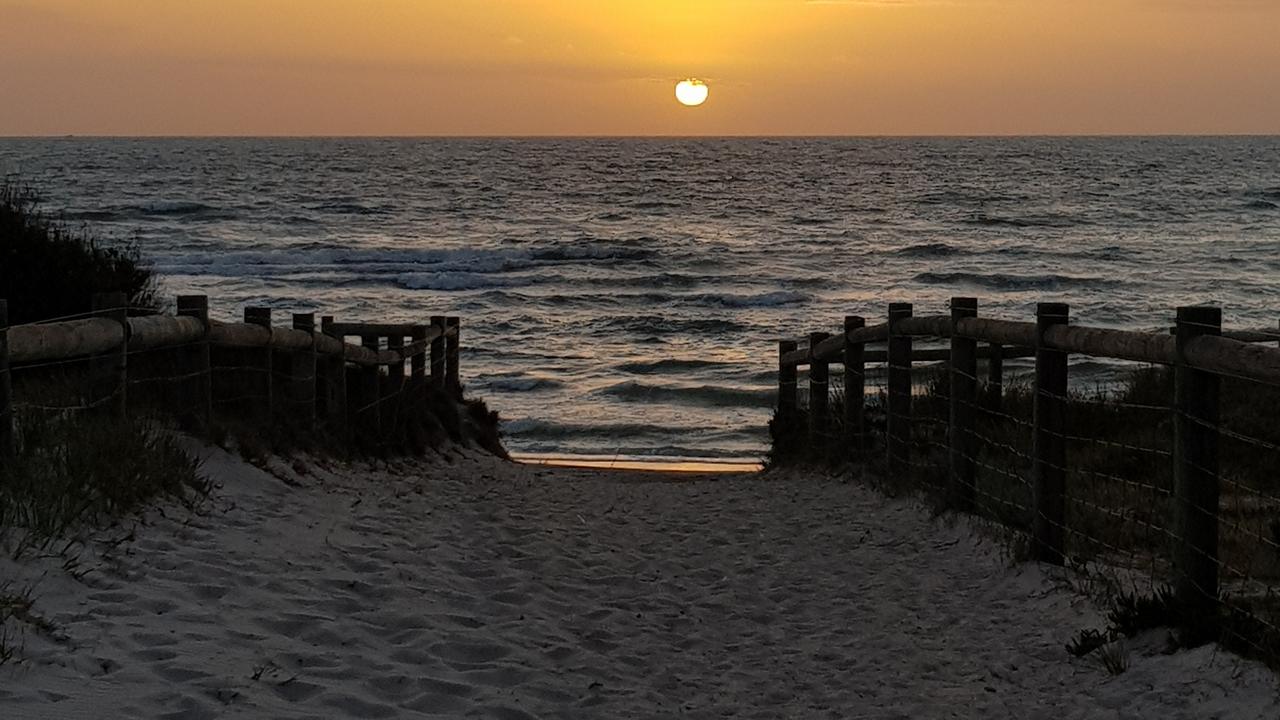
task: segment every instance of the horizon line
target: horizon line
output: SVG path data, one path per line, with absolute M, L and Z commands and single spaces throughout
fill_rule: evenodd
M 615 139 L 659 140 L 736 139 L 1020 139 L 1053 138 L 1103 139 L 1112 138 L 1263 138 L 1280 137 L 1280 131 L 1270 132 L 1210 133 L 1188 132 L 1148 133 L 985 133 L 831 134 L 609 134 L 288 134 L 82 134 L 73 133 L 53 134 L 0 134 L 0 140 L 118 139 L 123 140 L 207 139 L 249 139 L 295 140 L 322 139 L 469 140 Z

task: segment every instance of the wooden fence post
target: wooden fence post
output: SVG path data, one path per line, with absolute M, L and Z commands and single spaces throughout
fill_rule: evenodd
M 797 396 L 797 367 L 793 364 L 789 365 L 783 362 L 783 357 L 789 353 L 795 351 L 798 346 L 797 342 L 792 340 L 780 340 L 778 352 L 779 357 L 778 376 L 779 388 L 778 411 L 779 417 L 794 417 L 798 407 Z
M 910 461 L 911 415 L 912 409 L 912 337 L 896 333 L 897 322 L 913 315 L 913 306 L 909 303 L 890 303 L 888 310 L 889 334 L 888 338 L 887 419 L 887 466 L 890 474 L 906 472 Z
M 431 325 L 439 330 L 440 334 L 432 341 L 430 349 L 430 374 L 432 386 L 438 389 L 444 389 L 446 385 L 446 341 L 443 334 L 447 329 L 446 317 L 442 316 L 431 316 Z
M 406 364 L 403 359 L 388 366 L 388 374 L 392 381 L 393 386 L 401 384 L 405 379 Z M 395 351 L 403 351 L 405 345 L 404 336 L 398 335 L 392 335 L 388 337 L 388 349 Z
M 90 403 L 96 407 L 100 402 L 106 414 L 119 418 L 125 418 L 127 409 L 127 388 L 128 326 L 127 313 L 128 297 L 124 292 L 96 293 L 92 298 L 92 310 L 95 317 L 107 318 L 122 324 L 123 340 L 119 347 L 96 356 L 90 362 L 91 385 L 92 389 Z
M 208 338 L 210 326 L 208 300 L 207 295 L 182 295 L 177 298 L 177 316 L 197 318 L 205 328 L 202 337 L 187 356 L 192 359 L 195 374 L 191 383 L 189 397 L 197 409 L 194 414 L 202 420 L 206 432 L 210 429 L 213 420 L 212 401 L 213 396 L 212 381 L 211 353 Z
M 413 393 L 421 397 L 425 388 L 427 355 L 426 351 L 422 350 L 412 356 L 410 362 L 410 382 Z M 426 339 L 427 325 L 416 324 L 411 328 L 410 340 L 415 345 Z
M 0 298 L 0 457 L 12 455 L 15 451 L 15 433 L 12 403 L 13 399 L 9 362 L 8 328 L 9 326 L 7 300 Z
M 797 365 L 783 362 L 784 356 L 798 349 L 798 343 L 793 340 L 780 340 L 778 344 L 778 403 L 773 436 L 774 445 L 787 445 L 778 449 L 789 456 L 795 457 L 798 451 L 799 435 L 796 431 L 799 416 L 797 390 Z
M 991 343 L 989 347 L 988 374 L 986 393 L 987 402 L 990 409 L 998 412 L 1002 409 L 1003 391 L 1004 387 L 1003 376 L 1003 346 L 998 343 Z
M 311 347 L 307 350 L 294 351 L 289 354 L 291 398 L 291 404 L 297 408 L 302 418 L 302 425 L 309 431 L 314 432 L 316 425 L 316 412 L 318 389 L 317 357 L 315 336 L 316 330 L 314 313 L 293 313 L 292 318 L 292 328 L 312 335 Z M 289 415 L 293 415 L 294 409 L 290 408 Z
M 446 357 L 447 385 L 452 392 L 461 394 L 460 371 L 460 319 L 455 316 L 448 316 L 446 320 L 446 326 L 452 333 L 446 340 Z
M 952 507 L 963 512 L 973 512 L 976 486 L 976 449 L 974 440 L 975 406 L 977 399 L 977 341 L 970 338 L 961 337 L 956 331 L 959 319 L 977 317 L 978 300 L 970 297 L 952 297 L 951 302 L 952 330 L 950 344 L 950 361 L 949 416 L 950 494 Z
M 264 358 L 260 364 L 262 377 L 261 384 L 265 398 L 265 405 L 266 419 L 274 419 L 276 412 L 276 406 L 274 394 L 274 362 L 273 364 L 274 350 L 269 342 L 263 351 Z M 245 307 L 243 315 L 244 324 L 258 325 L 266 328 L 270 331 L 272 324 L 272 312 L 270 308 L 262 307 Z
M 405 375 L 406 363 L 402 360 L 388 365 L 387 380 L 387 390 L 384 396 L 388 401 L 383 413 L 383 426 L 393 432 L 398 429 L 400 410 L 403 400 L 401 393 L 405 386 L 407 379 Z M 404 335 L 388 335 L 387 344 L 389 350 L 402 351 L 404 347 Z
M 356 419 L 359 427 L 372 447 L 382 444 L 381 411 L 381 373 L 378 365 L 370 365 L 359 370 L 361 378 L 359 394 L 356 407 Z M 380 349 L 379 335 L 362 335 L 361 340 L 364 347 L 372 350 L 376 353 Z
M 830 447 L 830 425 L 831 419 L 829 407 L 829 361 L 819 359 L 816 354 L 817 346 L 831 336 L 827 332 L 814 332 L 809 335 L 809 398 L 810 442 L 813 459 L 826 461 Z
M 1216 617 L 1219 588 L 1218 553 L 1218 516 L 1220 485 L 1218 470 L 1218 430 L 1221 379 L 1218 375 L 1190 367 L 1185 360 L 1186 345 L 1200 335 L 1221 335 L 1221 309 L 1214 307 L 1180 307 L 1177 311 L 1177 364 L 1175 368 L 1175 464 L 1174 491 L 1175 593 L 1188 617 L 1211 621 Z M 1198 629 L 1189 625 L 1186 630 L 1195 633 L 1206 629 L 1202 622 Z M 1195 637 L 1193 643 L 1213 638 Z
M 322 316 L 321 332 L 342 342 L 342 352 L 335 356 L 328 358 L 324 363 L 324 390 L 321 396 L 326 424 L 335 437 L 345 443 L 352 442 L 349 433 L 347 395 L 347 375 L 344 338 L 335 334 L 332 327 L 335 323 L 334 316 Z
M 1065 556 L 1065 504 L 1067 451 L 1065 438 L 1068 382 L 1068 353 L 1044 347 L 1044 332 L 1055 325 L 1066 325 L 1069 320 L 1069 307 L 1061 303 L 1038 303 L 1037 308 L 1037 333 L 1034 410 L 1033 534 L 1037 559 L 1050 564 L 1063 565 Z
M 865 343 L 849 343 L 848 334 L 865 326 L 865 320 L 862 316 L 849 315 L 844 318 L 844 352 L 843 356 L 844 376 L 844 413 L 845 433 L 844 442 L 850 456 L 861 458 L 865 450 L 864 441 L 865 364 L 864 360 L 865 350 Z

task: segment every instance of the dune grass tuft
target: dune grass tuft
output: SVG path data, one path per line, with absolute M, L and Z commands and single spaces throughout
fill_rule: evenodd
M 15 556 L 31 549 L 42 549 L 80 524 L 98 522 L 133 511 L 152 499 L 171 498 L 191 505 L 208 493 L 209 483 L 200 473 L 199 462 L 186 452 L 172 434 L 145 420 L 121 420 L 92 414 L 66 415 L 26 412 L 17 415 L 18 452 L 0 464 L 0 538 Z

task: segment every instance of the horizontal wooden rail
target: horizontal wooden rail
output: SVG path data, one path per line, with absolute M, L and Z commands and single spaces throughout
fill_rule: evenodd
M 884 342 L 888 340 L 888 326 L 886 322 L 878 325 L 862 327 L 851 331 L 844 336 L 836 335 L 821 342 L 816 346 L 816 357 L 821 360 L 832 361 L 838 361 L 843 352 L 846 342 L 854 344 Z M 806 347 L 785 354 L 780 358 L 780 362 L 790 365 L 807 365 L 814 356 L 810 354 L 810 349 Z
M 1034 347 L 1036 343 L 1037 331 L 1035 322 L 1008 321 L 974 317 L 956 320 L 955 332 L 962 337 L 1009 346 Z
M 1046 349 L 1101 358 L 1174 366 L 1177 361 L 1176 339 L 1172 336 L 1158 333 L 1067 325 L 1052 325 L 1045 330 L 1042 339 L 1035 323 L 971 317 L 954 320 L 954 331 L 958 336 L 1004 347 L 998 356 L 1002 359 L 1034 356 L 1030 349 L 1036 347 L 1038 339 Z M 1280 381 L 1280 348 L 1259 344 L 1280 339 L 1280 333 L 1268 331 L 1230 331 L 1197 339 L 1187 349 L 1187 364 L 1200 370 L 1269 382 Z M 805 366 L 815 361 L 840 363 L 846 343 L 880 342 L 887 337 L 887 324 L 862 328 L 828 338 L 814 345 L 785 353 L 779 358 L 782 366 Z M 904 336 L 950 337 L 953 320 L 947 316 L 917 316 L 900 319 L 897 328 Z M 912 351 L 912 361 L 946 361 L 949 356 L 946 349 Z M 869 351 L 864 354 L 865 363 L 887 362 L 886 351 Z M 980 349 L 978 357 L 991 357 L 990 349 Z
M 1185 359 L 1188 366 L 1200 370 L 1247 379 L 1271 383 L 1280 383 L 1280 349 L 1232 339 L 1224 336 L 1203 335 L 1188 341 L 1184 348 Z
M 357 336 L 362 337 L 367 335 L 390 336 L 411 336 L 418 327 L 431 327 L 426 324 L 402 323 L 348 323 L 334 322 L 329 327 L 329 331 L 334 337 Z
M 186 344 L 201 340 L 205 333 L 204 323 L 196 317 L 184 316 L 169 316 L 156 315 L 128 318 L 130 350 L 144 350 Z
M 272 348 L 284 351 L 314 350 L 323 355 L 341 355 L 354 364 L 368 366 L 394 365 L 428 352 L 432 341 L 443 336 L 457 337 L 456 326 L 446 332 L 437 327 L 424 326 L 423 338 L 400 348 L 375 350 L 357 345 L 343 343 L 338 337 L 325 336 L 285 327 L 269 327 L 253 324 L 210 321 L 208 341 L 215 346 L 234 348 Z M 9 329 L 9 362 L 22 364 L 88 357 L 107 352 L 120 346 L 126 339 L 122 326 L 114 320 L 102 317 L 61 322 L 16 326 Z M 196 317 L 152 315 L 128 318 L 128 339 L 130 351 L 147 350 L 190 344 L 204 340 L 204 324 Z M 345 324 L 343 328 L 364 327 L 398 330 L 412 325 Z
M 51 361 L 103 353 L 122 344 L 125 339 L 123 327 L 114 320 L 102 318 L 92 318 L 54 323 L 14 326 L 9 329 L 9 359 L 11 363 L 23 363 Z
M 875 325 L 868 326 L 849 332 L 847 336 L 848 341 L 852 343 L 863 343 L 884 342 L 888 340 L 888 322 Z
M 1254 343 L 1271 342 L 1280 342 L 1280 331 L 1274 330 L 1224 330 L 1221 337 L 1242 342 Z
M 1034 348 L 1014 347 L 995 351 L 989 346 L 983 346 L 978 349 L 976 357 L 980 359 L 989 359 L 994 356 L 1004 359 L 1018 359 L 1034 357 L 1035 353 Z M 925 349 L 913 349 L 911 358 L 913 362 L 943 362 L 949 360 L 949 348 L 927 348 Z M 888 352 L 884 350 L 865 350 L 863 357 L 864 363 L 875 364 L 888 362 Z M 803 366 L 809 363 L 808 348 L 790 352 L 784 355 L 784 360 L 789 358 L 796 360 L 789 365 L 796 366 Z M 835 364 L 841 364 L 842 358 L 837 355 L 830 360 Z
M 894 330 L 900 334 L 921 337 L 929 337 L 950 338 L 952 330 L 952 317 L 944 315 L 936 316 L 914 316 L 901 319 Z
M 1002 359 L 1013 359 L 1030 358 L 1035 356 L 1034 348 L 1007 348 L 995 351 L 989 346 L 980 346 L 975 354 L 977 359 L 989 359 L 994 355 Z M 912 362 L 947 362 L 950 358 L 950 348 L 931 348 L 929 349 L 913 349 L 911 357 Z M 864 363 L 883 363 L 888 362 L 888 352 L 884 350 L 864 351 Z
M 405 410 L 439 392 L 461 398 L 459 318 L 433 315 L 428 323 L 337 323 L 328 315 L 318 324 L 314 312 L 292 313 L 287 323 L 273 323 L 271 307 L 244 307 L 242 323 L 211 320 L 207 295 L 179 295 L 175 315 L 127 316 L 128 299 L 120 292 L 93 296 L 91 318 L 7 327 L 7 304 L 0 298 L 0 455 L 15 448 L 13 371 L 43 379 L 51 365 L 57 375 L 67 370 L 83 376 L 84 382 L 72 383 L 60 407 L 30 406 L 38 409 L 93 412 L 121 418 L 136 410 L 168 412 L 181 423 L 212 429 L 218 418 L 327 433 L 330 438 L 369 448 L 400 447 L 398 443 L 417 443 L 407 431 Z M 345 343 L 348 336 L 359 336 L 359 344 Z M 389 441 L 383 429 L 397 431 Z
M 1103 358 L 1126 360 L 1159 364 L 1173 364 L 1176 359 L 1176 343 L 1174 337 L 1158 334 L 1055 324 L 1044 332 L 1044 345 L 1051 349 Z
M 1221 333 L 1221 337 L 1247 343 L 1280 342 L 1280 331 L 1274 330 L 1225 330 Z M 1177 329 L 1176 326 L 1168 329 L 1170 335 L 1176 334 Z

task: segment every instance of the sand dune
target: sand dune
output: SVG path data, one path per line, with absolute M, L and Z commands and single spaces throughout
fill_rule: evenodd
M 969 718 L 1031 717 L 1052 711 L 1056 718 L 1273 718 L 1280 714 L 1280 685 L 1270 671 L 1211 647 L 1166 656 L 1135 646 L 1127 673 L 1111 677 L 1095 659 L 1072 659 L 1062 646 L 1079 629 L 1099 623 L 1091 605 L 1030 565 L 1011 567 L 998 547 L 961 525 L 949 528 L 909 501 L 890 500 L 857 485 L 807 477 L 691 477 L 676 483 L 641 474 L 519 466 L 461 453 L 446 463 L 317 468 L 303 477 L 282 466 L 268 474 L 216 450 L 203 450 L 220 488 L 206 511 L 195 515 L 175 508 L 149 512 L 130 540 L 96 543 L 82 553 L 83 580 L 71 579 L 58 557 L 0 564 L 15 585 L 35 583 L 37 607 L 57 628 L 51 636 L 27 631 L 24 663 L 0 667 L 0 716 L 11 718 L 421 717 L 558 718 L 630 717 Z M 118 540 L 124 529 L 102 531 L 102 541 Z

